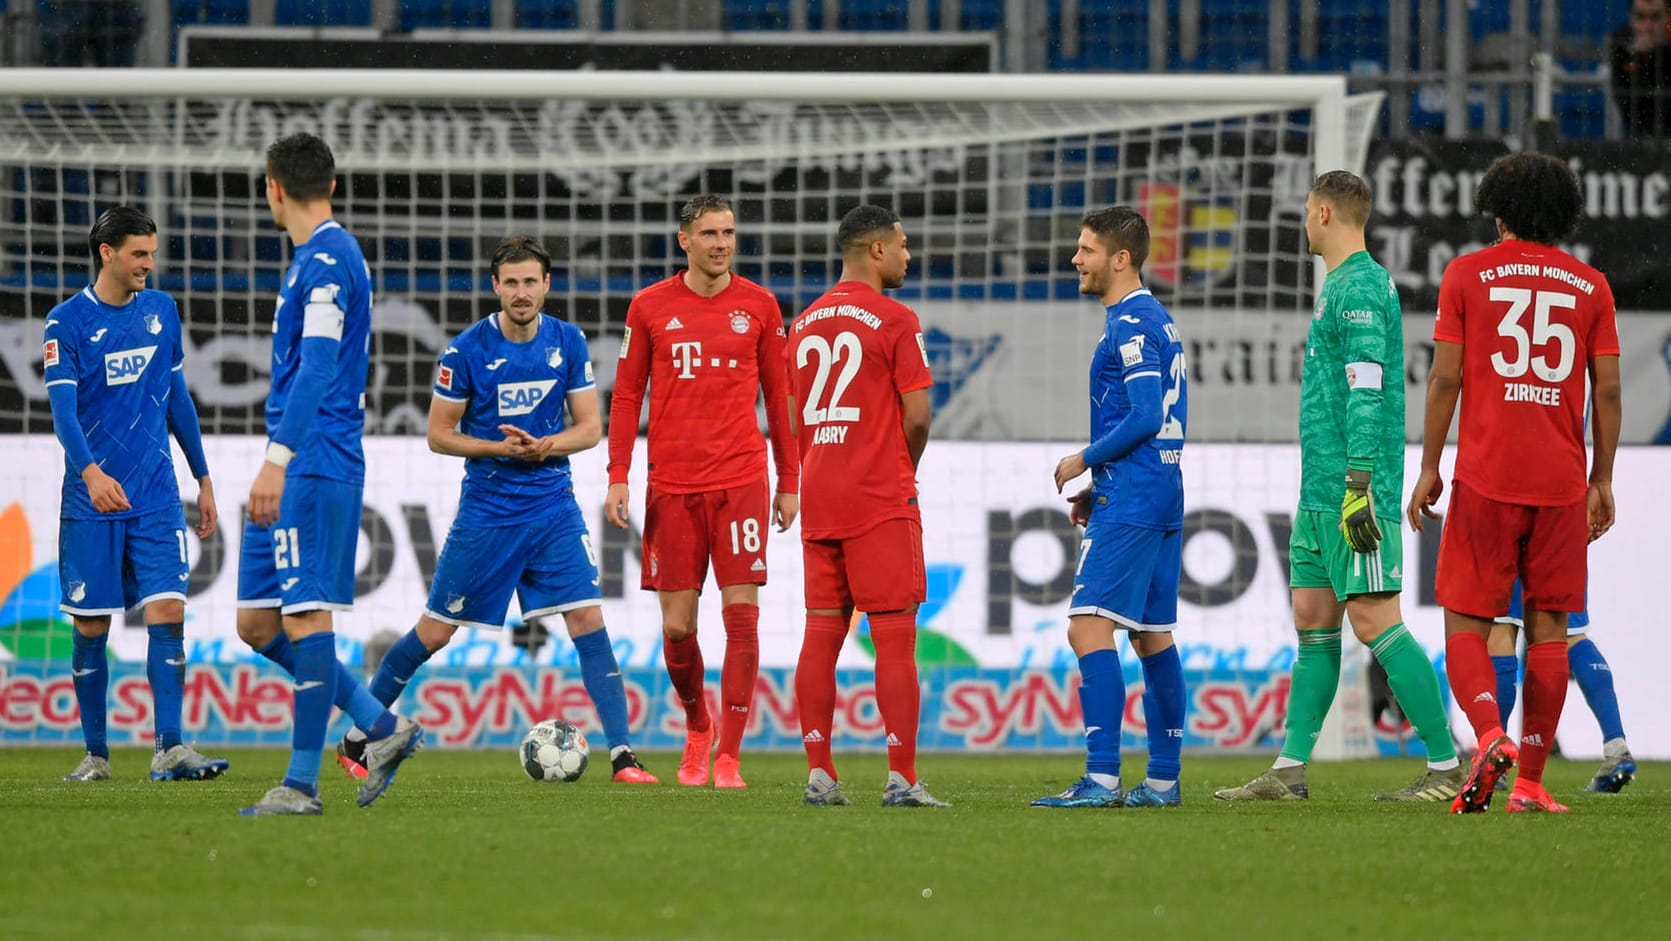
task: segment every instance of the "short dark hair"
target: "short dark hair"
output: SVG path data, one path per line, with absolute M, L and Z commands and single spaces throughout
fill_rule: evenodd
M 1483 213 L 1496 219 L 1515 237 L 1532 242 L 1552 245 L 1571 234 L 1582 216 L 1583 196 L 1576 173 L 1561 159 L 1544 154 L 1526 152 L 1504 156 L 1494 162 L 1479 183 L 1475 196 L 1475 204 Z
M 329 199 L 335 177 L 334 159 L 328 145 L 321 139 L 308 133 L 296 133 L 274 141 L 266 151 L 266 169 L 269 176 L 276 180 L 290 198 L 303 202 Z
M 490 270 L 494 280 L 498 279 L 501 265 L 529 260 L 536 260 L 540 263 L 543 275 L 550 275 L 551 258 L 547 249 L 538 241 L 532 237 L 516 235 L 508 237 L 499 242 L 493 252 Z
M 873 242 L 891 236 L 895 227 L 901 220 L 895 212 L 885 207 L 872 204 L 862 204 L 848 211 L 843 217 L 838 227 L 837 244 L 843 256 L 863 251 Z
M 706 213 L 719 211 L 735 212 L 729 200 L 716 194 L 704 193 L 692 197 L 682 205 L 679 215 L 681 229 L 687 231 Z
M 1130 206 L 1121 205 L 1087 212 L 1082 218 L 1081 227 L 1091 231 L 1100 238 L 1112 254 L 1125 250 L 1131 255 L 1133 268 L 1140 272 L 1148 256 L 1150 248 L 1150 234 L 1148 225 L 1143 216 Z
M 129 237 L 157 234 L 158 229 L 154 221 L 144 213 L 129 206 L 118 206 L 107 210 L 99 216 L 90 230 L 88 240 L 95 272 L 102 269 L 103 261 L 99 246 L 107 244 L 118 250 Z
M 1365 227 L 1369 219 L 1373 202 L 1371 189 L 1367 182 L 1352 172 L 1345 170 L 1332 170 L 1319 175 L 1314 181 L 1310 192 L 1328 201 L 1347 224 L 1357 228 Z

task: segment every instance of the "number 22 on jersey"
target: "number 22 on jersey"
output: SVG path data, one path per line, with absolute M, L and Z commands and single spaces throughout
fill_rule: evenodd
M 848 330 L 836 335 L 832 341 L 817 335 L 809 335 L 803 339 L 797 349 L 796 358 L 798 368 L 803 368 L 816 359 L 815 371 L 802 412 L 802 423 L 809 428 L 828 423 L 858 423 L 861 419 L 860 407 L 841 405 L 841 400 L 861 367 L 863 352 L 859 337 Z M 820 429 L 814 436 L 813 443 L 839 443 L 845 436 L 845 428 Z M 829 378 L 839 360 L 841 367 L 832 387 Z M 829 392 L 827 402 L 824 397 L 827 388 Z

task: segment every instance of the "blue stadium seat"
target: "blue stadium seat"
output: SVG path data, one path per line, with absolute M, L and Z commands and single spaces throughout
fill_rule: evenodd
M 277 0 L 275 10 L 275 24 L 283 26 L 366 26 L 372 23 L 372 9 L 371 0 Z
M 579 29 L 579 9 L 577 0 L 516 0 L 515 11 L 515 21 L 518 28 L 539 29 Z
M 193 24 L 218 25 L 222 24 L 231 25 L 247 24 L 249 19 L 249 0 L 172 0 L 173 22 L 176 27 Z
M 427 28 L 485 29 L 491 25 L 492 11 L 491 0 L 401 0 L 399 23 L 402 31 Z

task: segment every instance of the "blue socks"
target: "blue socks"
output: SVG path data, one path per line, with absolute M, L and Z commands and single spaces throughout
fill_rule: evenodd
M 331 655 L 335 668 L 335 676 L 333 704 L 346 713 L 359 728 L 368 732 L 368 738 L 375 739 L 384 737 L 394 731 L 395 717 L 335 658 L 334 639 Z M 258 653 L 299 679 L 296 669 L 296 646 L 281 632 L 265 646 L 255 649 Z
M 406 686 L 419 668 L 430 659 L 432 653 L 423 645 L 414 628 L 402 635 L 387 651 L 370 685 L 370 694 L 383 706 L 390 706 L 405 691 Z
M 155 748 L 159 753 L 182 743 L 182 710 L 186 660 L 183 639 L 183 624 L 178 622 L 148 625 L 147 676 L 154 704 Z
M 106 727 L 109 669 L 106 651 L 108 633 L 89 638 L 77 630 L 73 636 L 72 670 L 73 686 L 79 710 L 87 752 L 95 756 L 109 759 Z
M 302 638 L 290 645 L 294 655 L 295 676 L 292 756 L 283 784 L 313 796 L 317 796 L 317 785 L 325 738 L 337 681 L 337 666 L 334 632 L 326 631 Z
M 1610 667 L 1594 643 L 1587 638 L 1568 648 L 1568 659 L 1571 676 L 1576 681 L 1600 728 L 1604 742 L 1625 738 Z
M 1143 702 L 1148 741 L 1149 755 L 1146 778 L 1158 781 L 1176 781 L 1179 777 L 1184 716 L 1186 708 L 1186 696 L 1180 657 L 1175 645 L 1148 657 L 1140 658 L 1145 685 Z
M 607 631 L 607 627 L 573 639 L 581 669 L 584 686 L 595 707 L 611 750 L 628 744 L 628 708 L 623 682 Z
M 1117 777 L 1120 772 L 1120 744 L 1125 694 L 1124 679 L 1117 652 L 1109 649 L 1095 651 L 1078 658 L 1082 680 L 1079 694 L 1086 731 L 1086 774 L 1104 774 Z
M 1497 700 L 1500 723 L 1506 730 L 1510 716 L 1516 703 L 1520 665 L 1517 656 L 1511 655 L 1492 655 L 1491 660 L 1494 668 L 1496 679 L 1495 695 Z

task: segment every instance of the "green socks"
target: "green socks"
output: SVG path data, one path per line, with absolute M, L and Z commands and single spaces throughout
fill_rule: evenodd
M 1370 649 L 1387 673 L 1390 687 L 1400 707 L 1415 728 L 1426 748 L 1429 764 L 1456 760 L 1456 754 L 1434 666 L 1421 647 L 1408 632 L 1402 622 L 1393 626 L 1371 642 Z M 1298 663 L 1295 672 L 1294 689 L 1299 690 Z M 1336 646 L 1336 663 L 1339 656 L 1337 639 Z M 1301 646 L 1302 661 L 1305 648 Z
M 1341 661 L 1341 629 L 1320 631 L 1298 631 L 1297 657 L 1293 668 L 1285 723 L 1286 737 L 1279 757 L 1302 763 L 1308 762 L 1338 687 Z M 1428 664 L 1428 675 L 1433 676 L 1432 666 Z M 1434 692 L 1437 703 L 1437 688 L 1435 684 Z

